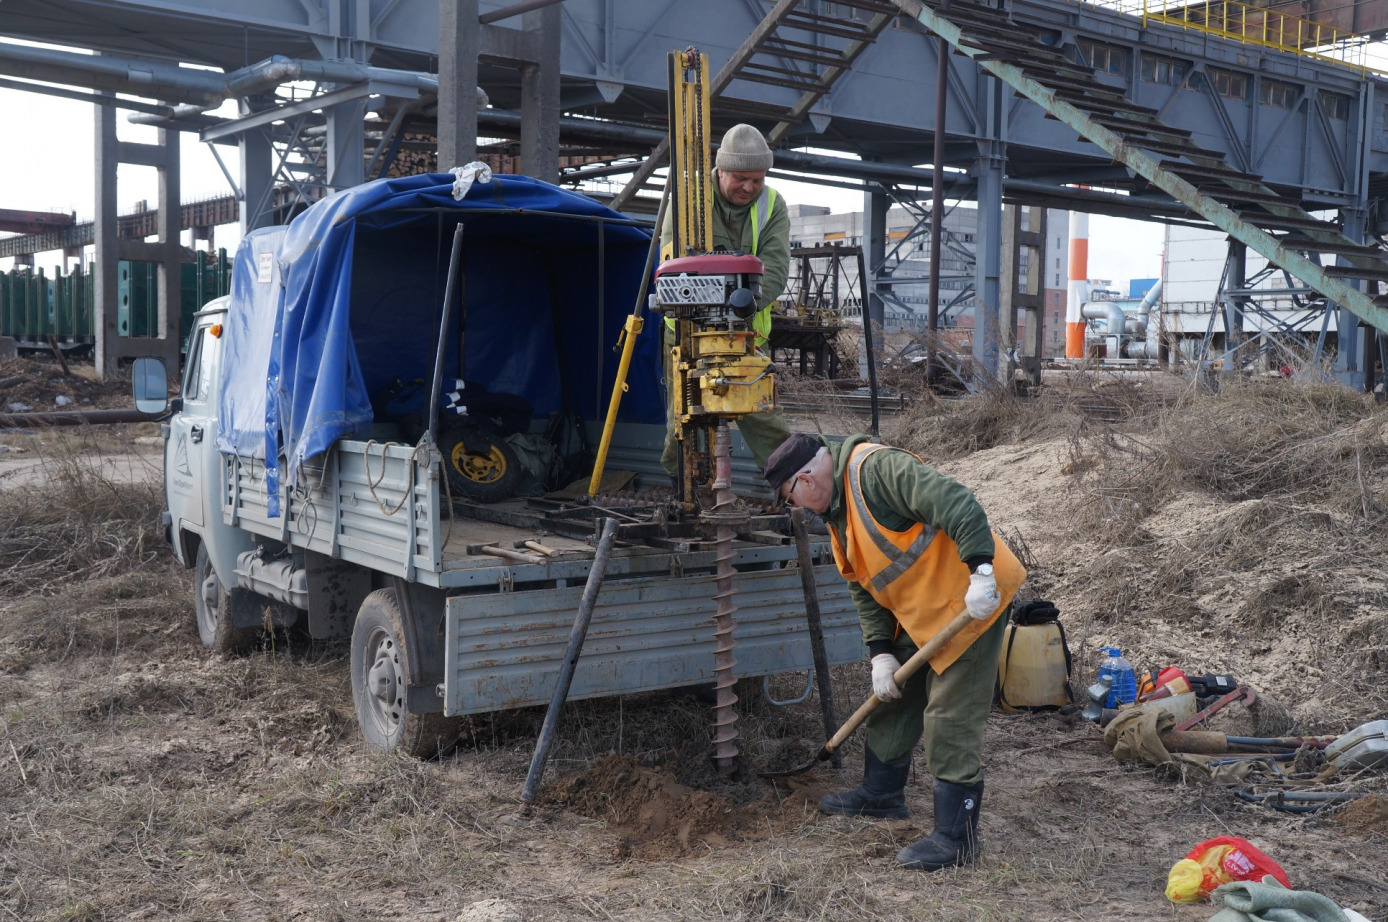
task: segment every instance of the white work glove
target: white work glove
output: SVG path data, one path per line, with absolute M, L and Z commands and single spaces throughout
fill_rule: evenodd
M 992 565 L 982 563 L 970 577 L 970 585 L 964 599 L 966 607 L 971 617 L 977 620 L 986 620 L 998 609 L 1001 601 Z
M 884 702 L 901 698 L 901 692 L 894 680 L 894 673 L 901 667 L 899 662 L 890 652 L 874 655 L 871 661 L 873 691 L 876 697 Z

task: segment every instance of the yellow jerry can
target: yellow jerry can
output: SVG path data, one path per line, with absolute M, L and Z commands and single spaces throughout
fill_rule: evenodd
M 1070 684 L 1071 659 L 1062 626 L 1055 619 L 1043 623 L 1019 624 L 1013 622 L 1006 625 L 998 666 L 997 699 L 1002 708 L 1007 711 L 1054 710 L 1073 702 Z

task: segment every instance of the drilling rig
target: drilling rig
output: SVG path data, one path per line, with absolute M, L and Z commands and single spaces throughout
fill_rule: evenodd
M 737 750 L 734 639 L 735 616 L 733 542 L 737 529 L 746 527 L 752 515 L 732 491 L 730 420 L 774 408 L 776 394 L 770 358 L 757 351 L 752 319 L 757 310 L 756 293 L 764 268 L 760 258 L 744 253 L 713 252 L 713 182 L 709 138 L 709 85 L 707 57 L 692 48 L 669 55 L 671 148 L 670 185 L 671 242 L 656 273 L 652 309 L 665 318 L 667 384 L 675 434 L 680 446 L 677 490 L 680 509 L 714 530 L 716 552 L 715 695 L 714 760 L 721 773 L 730 774 L 736 768 Z

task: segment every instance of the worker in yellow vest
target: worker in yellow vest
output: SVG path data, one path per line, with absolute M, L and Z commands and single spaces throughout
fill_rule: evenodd
M 875 443 L 862 434 L 838 442 L 797 432 L 771 455 L 764 473 L 772 489 L 785 502 L 811 510 L 825 518 L 838 571 L 848 581 L 871 660 L 872 685 L 881 704 L 867 717 L 864 780 L 858 789 L 827 795 L 818 806 L 825 813 L 892 818 L 909 816 L 904 796 L 915 744 L 922 738 L 926 767 L 934 777 L 934 829 L 931 835 L 902 849 L 897 860 L 905 868 L 931 871 L 970 863 L 976 858 L 983 783 L 981 756 L 985 724 L 992 703 L 1000 647 L 1012 601 L 1027 572 L 989 526 L 986 514 L 970 490 L 908 452 Z M 896 669 L 965 609 L 974 619 L 901 687 L 894 682 Z
M 789 214 L 784 198 L 764 182 L 775 158 L 761 133 L 753 125 L 737 124 L 726 132 L 715 157 L 713 212 L 713 248 L 749 253 L 761 259 L 765 267 L 756 299 L 758 310 L 753 319 L 757 348 L 764 348 L 771 331 L 773 307 L 785 287 L 789 269 Z M 770 453 L 791 434 L 780 409 L 740 417 L 736 424 L 760 468 L 764 468 Z M 672 478 L 677 476 L 679 451 L 674 435 L 673 414 L 668 414 L 667 435 L 660 463 Z M 667 382 L 670 374 L 668 359 L 674 340 L 674 321 L 668 319 L 664 330 Z M 662 230 L 662 252 L 667 251 L 673 238 L 673 226 L 668 212 Z

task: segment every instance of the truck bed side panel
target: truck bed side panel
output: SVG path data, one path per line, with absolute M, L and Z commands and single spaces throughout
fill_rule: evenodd
M 704 574 L 676 579 L 668 576 L 604 581 L 568 697 L 578 699 L 678 687 L 712 681 L 714 665 L 714 575 Z M 547 704 L 554 689 L 583 590 L 582 584 L 562 589 L 463 596 L 448 600 L 446 627 L 445 711 L 452 715 Z M 736 577 L 735 676 L 753 676 L 813 668 L 799 572 L 791 568 L 739 573 Z M 859 622 L 845 584 L 833 566 L 818 566 L 815 571 L 829 663 L 839 665 L 864 658 Z
M 269 517 L 264 469 L 253 460 L 224 455 L 227 472 L 223 514 L 225 523 L 387 574 L 436 584 L 441 561 L 435 512 L 438 508 L 438 481 L 422 461 L 424 453 L 404 444 L 368 444 L 345 440 L 303 467 L 298 489 L 281 488 L 281 517 Z

